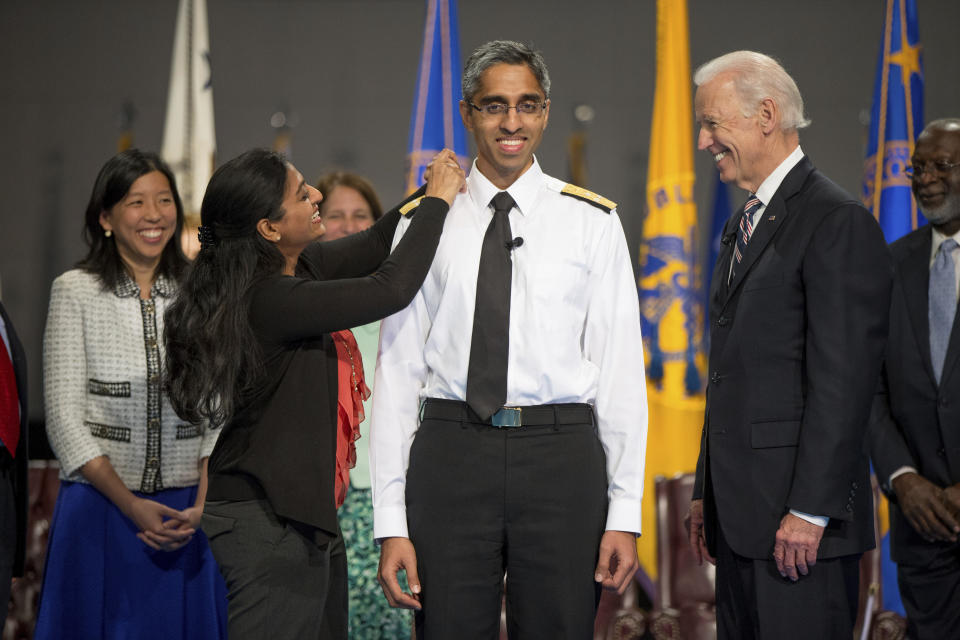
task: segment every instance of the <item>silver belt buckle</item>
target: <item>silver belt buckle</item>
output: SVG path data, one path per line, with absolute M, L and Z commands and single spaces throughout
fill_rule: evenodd
M 522 427 L 522 407 L 503 407 L 491 416 L 491 425 L 502 428 Z

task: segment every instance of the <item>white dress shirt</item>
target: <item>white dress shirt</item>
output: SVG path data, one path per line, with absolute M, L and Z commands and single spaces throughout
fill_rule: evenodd
M 647 425 L 646 393 L 637 288 L 619 216 L 560 192 L 566 184 L 543 173 L 537 161 L 507 189 L 517 205 L 508 213 L 513 236 L 525 239 L 513 252 L 507 407 L 560 403 L 591 403 L 597 411 L 599 437 L 607 457 L 608 499 L 607 529 L 640 533 Z M 418 427 L 421 401 L 429 397 L 464 401 L 481 245 L 494 211 L 489 202 L 499 190 L 474 165 L 467 181 L 467 193 L 458 195 L 447 218 L 435 259 L 420 292 L 406 309 L 382 321 L 371 429 L 371 462 L 375 538 L 407 536 L 404 494 L 409 449 Z M 410 224 L 404 218 L 397 229 L 395 244 Z

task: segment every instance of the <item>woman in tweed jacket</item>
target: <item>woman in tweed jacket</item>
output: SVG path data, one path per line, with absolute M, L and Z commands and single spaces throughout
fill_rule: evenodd
M 54 280 L 44 341 L 44 382 L 48 438 L 61 464 L 61 484 L 52 529 L 35 638 L 225 638 L 226 591 L 204 536 L 198 529 L 206 487 L 206 464 L 218 433 L 198 424 L 187 424 L 176 416 L 162 388 L 162 319 L 188 263 L 178 244 L 184 215 L 171 171 L 155 154 L 130 149 L 114 157 L 100 171 L 86 213 L 85 236 L 90 250 L 84 261 Z

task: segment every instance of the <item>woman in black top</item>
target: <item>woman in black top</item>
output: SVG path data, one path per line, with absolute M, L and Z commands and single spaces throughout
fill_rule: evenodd
M 209 485 L 202 523 L 229 589 L 229 635 L 232 640 L 247 638 L 346 638 L 346 567 L 334 506 L 337 353 L 328 333 L 380 319 L 405 307 L 416 294 L 431 264 L 447 211 L 465 179 L 451 152 L 445 151 L 433 161 L 431 178 L 411 226 L 391 255 L 390 244 L 400 215 L 398 206 L 366 231 L 327 244 L 313 241 L 324 232 L 317 205 L 323 196 L 277 153 L 253 149 L 217 169 L 206 190 L 201 210 L 201 252 L 166 317 L 167 377 L 170 398 L 181 417 L 193 421 L 207 420 L 224 427 L 209 462 Z

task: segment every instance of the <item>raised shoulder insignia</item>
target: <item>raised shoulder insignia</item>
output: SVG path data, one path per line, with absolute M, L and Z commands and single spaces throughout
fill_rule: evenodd
M 590 191 L 572 184 L 566 184 L 561 190 L 562 194 L 574 197 L 594 205 L 608 213 L 617 207 L 616 203 L 610 200 Z
M 419 206 L 420 202 L 425 196 L 420 196 L 410 201 L 405 204 L 399 209 L 399 213 L 404 216 L 408 216 Z

